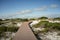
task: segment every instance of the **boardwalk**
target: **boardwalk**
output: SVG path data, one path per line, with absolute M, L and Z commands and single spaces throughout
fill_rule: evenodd
M 19 29 L 16 34 L 14 38 L 12 39 L 15 40 L 37 40 L 37 39 L 31 30 L 28 24 L 30 22 L 24 22 Z

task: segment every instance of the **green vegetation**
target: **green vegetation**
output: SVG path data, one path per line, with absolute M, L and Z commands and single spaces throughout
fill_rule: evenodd
M 47 23 L 46 25 L 45 23 L 45 28 L 48 28 L 60 30 L 60 23 Z
M 37 24 L 32 26 L 36 28 L 37 28 L 41 26 L 46 24 L 47 23 L 49 22 L 47 21 L 42 21 L 40 22 Z
M 1 22 L 3 20 L 1 19 L 0 19 Z
M 59 30 L 60 32 L 60 23 L 53 23 L 46 21 L 43 21 L 39 22 L 39 23 L 32 26 L 32 27 L 39 28 L 40 27 L 45 29 L 40 31 L 41 32 L 46 32 L 55 30 Z
M 36 20 L 36 18 L 31 18 L 28 20 Z
M 39 17 L 41 18 L 37 18 L 40 19 L 49 19 L 46 17 Z
M 0 27 L 0 32 L 8 32 L 6 31 L 11 32 L 16 32 L 17 31 L 19 27 Z
M 5 23 L 6 22 L 0 21 L 0 25 Z
M 20 28 L 18 27 L 7 27 L 7 31 L 10 32 L 15 32 Z
M 21 19 L 21 21 L 28 21 L 28 19 Z
M 6 34 L 5 32 L 9 32 L 13 33 L 14 32 L 18 32 L 16 31 L 20 28 L 18 27 L 0 27 L 0 37 L 6 37 L 5 33 Z
M 20 22 L 20 19 L 5 19 L 5 20 L 0 19 L 0 38 L 3 37 L 6 40 L 6 38 L 9 38 L 10 37 L 9 35 L 11 35 L 12 36 L 12 33 L 14 33 L 17 32 L 18 29 L 20 28 L 16 26 L 16 23 Z M 9 33 L 9 35 L 7 35 Z M 11 40 L 13 39 L 11 38 Z M 6 33 L 7 32 L 7 33 Z M 7 36 L 6 36 L 7 35 Z
M 54 20 L 60 20 L 60 17 L 56 17 L 58 18 L 54 18 Z
M 0 32 L 4 32 L 7 31 L 7 27 L 0 27 Z
M 16 21 L 19 22 L 28 21 L 28 19 L 16 18 L 14 19 L 10 19 L 13 23 L 13 21 L 16 22 Z

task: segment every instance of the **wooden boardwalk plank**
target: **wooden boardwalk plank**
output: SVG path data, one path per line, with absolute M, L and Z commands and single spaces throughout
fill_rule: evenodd
M 28 24 L 30 22 L 24 22 L 19 29 L 16 34 L 14 38 L 12 39 L 15 40 L 37 40 L 37 39 L 30 28 Z

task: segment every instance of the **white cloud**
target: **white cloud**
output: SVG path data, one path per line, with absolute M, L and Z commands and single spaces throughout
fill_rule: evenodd
M 29 13 L 33 11 L 30 10 L 23 10 L 25 11 L 21 11 L 21 13 Z
M 53 4 L 49 6 L 52 8 L 57 8 L 59 6 L 57 4 Z
M 39 8 L 34 9 L 37 11 L 43 11 L 47 9 L 47 6 L 43 6 Z
M 33 11 L 31 10 L 22 10 L 24 11 L 20 11 L 15 14 L 22 14 L 31 13 Z
M 33 11 L 29 10 L 23 10 L 25 11 L 20 11 L 15 13 L 15 14 L 8 15 L 6 18 L 12 17 L 18 15 L 22 14 L 31 13 Z

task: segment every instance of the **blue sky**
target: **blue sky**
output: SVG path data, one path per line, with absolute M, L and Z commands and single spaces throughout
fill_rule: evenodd
M 14 18 L 26 18 L 39 17 L 43 16 L 52 17 L 60 17 L 60 0 L 0 0 L 0 18 L 8 18 L 6 17 L 11 18 L 9 17 Z

